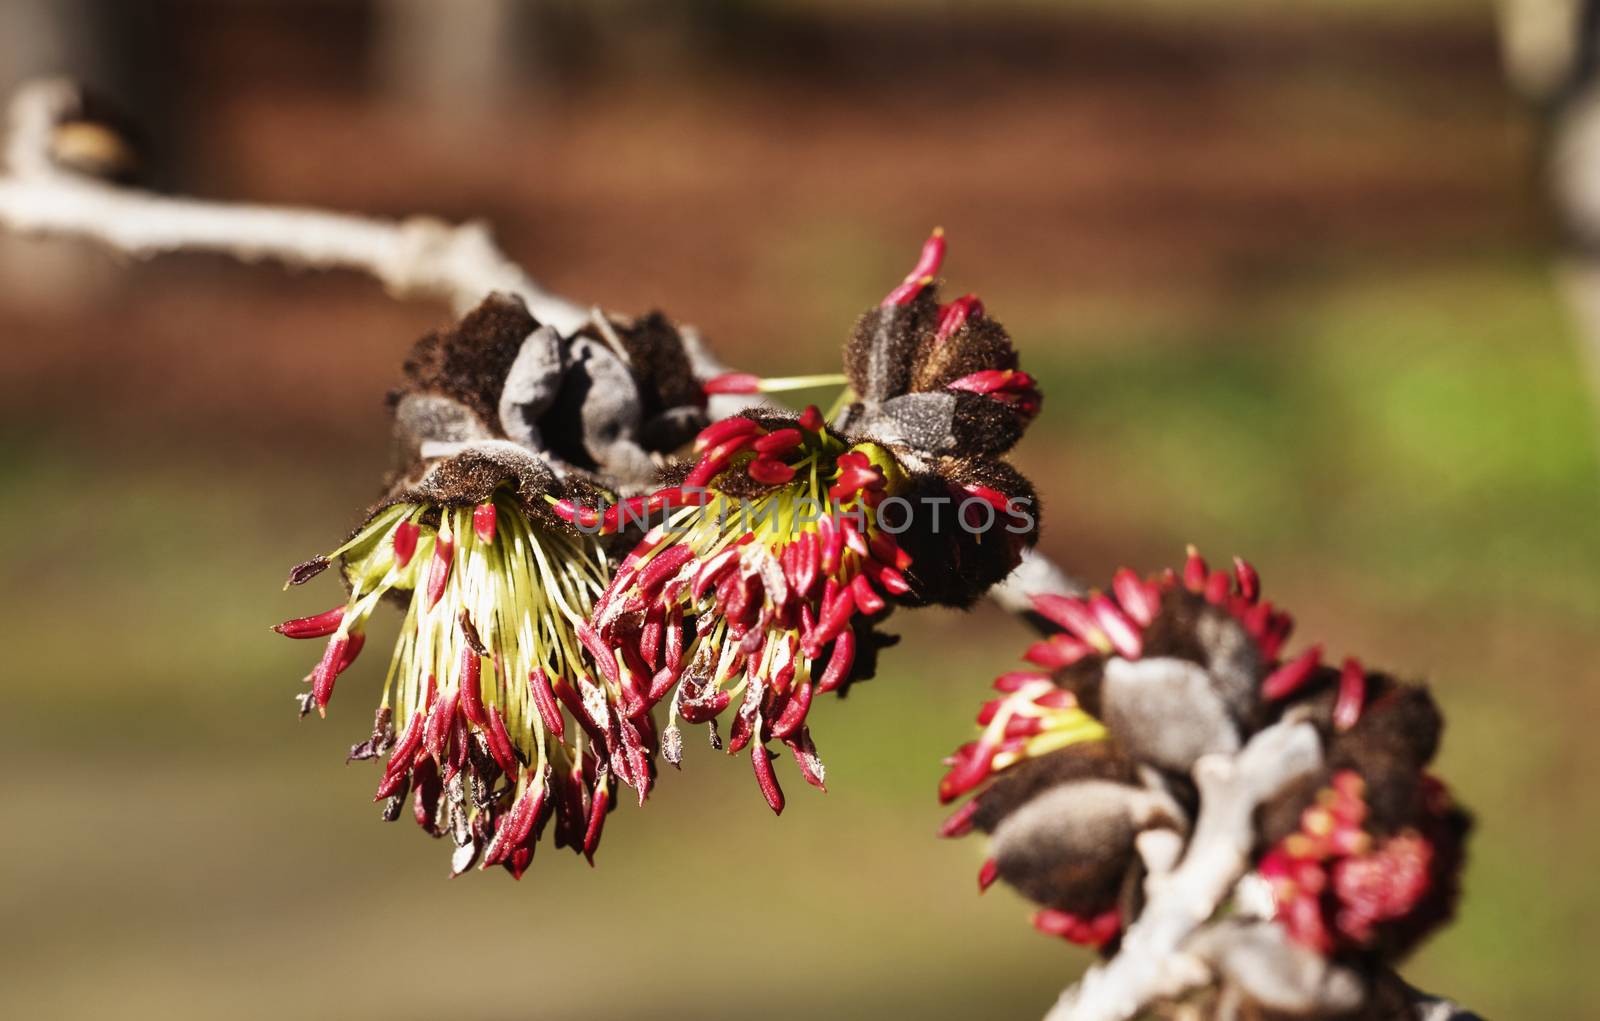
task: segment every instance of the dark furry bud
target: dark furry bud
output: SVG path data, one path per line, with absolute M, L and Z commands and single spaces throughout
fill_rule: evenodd
M 973 825 L 989 834 L 999 877 L 1037 904 L 1081 915 L 1093 915 L 1115 905 L 1129 871 L 1137 866 L 1135 812 L 1144 791 L 1135 785 L 1132 764 L 1106 743 L 1078 745 L 1026 762 L 1000 776 L 977 796 Z

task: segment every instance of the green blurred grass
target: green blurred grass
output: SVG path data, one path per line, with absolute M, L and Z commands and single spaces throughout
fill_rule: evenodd
M 74 433 L 9 433 L 1 448 L 0 552 L 11 639 L 5 681 L 8 826 L 0 827 L 0 913 L 0 999 L 11 1016 L 405 1016 L 533 1014 L 540 1017 L 1033 1016 L 1085 961 L 1030 931 L 1025 906 L 1003 890 L 976 896 L 977 842 L 937 842 L 939 757 L 964 738 L 989 676 L 1012 665 L 1028 637 L 993 610 L 900 616 L 905 644 L 886 657 L 882 676 L 815 714 L 832 792 L 810 792 L 784 763 L 790 809 L 771 819 L 744 764 L 693 748 L 683 775 L 667 775 L 645 813 L 625 804 L 611 819 L 597 870 L 546 849 L 520 886 L 499 875 L 445 879 L 446 851 L 405 824 L 381 825 L 368 801 L 372 768 L 340 765 L 345 747 L 364 733 L 382 668 L 381 638 L 341 688 L 328 721 L 294 719 L 291 697 L 314 652 L 269 635 L 265 625 L 334 600 L 331 580 L 281 595 L 283 568 L 339 536 L 371 493 L 369 477 L 345 465 L 382 462 L 378 435 L 302 456 L 214 445 L 99 444 Z M 1451 721 L 1441 768 L 1480 819 L 1460 922 L 1425 947 L 1407 974 L 1494 1017 L 1580 1018 L 1599 991 L 1587 959 L 1600 887 L 1589 866 L 1600 846 L 1586 790 L 1600 765 L 1588 724 L 1598 703 L 1593 642 L 1599 611 L 1595 421 L 1559 302 L 1536 260 L 1512 252 L 1428 265 L 1330 268 L 1274 285 L 1233 308 L 1226 322 L 1130 307 L 1081 322 L 1043 293 L 1001 306 L 1047 396 L 1046 411 L 1018 457 L 1042 486 L 1048 549 L 1086 577 L 1171 563 L 1191 539 L 1217 557 L 1242 551 L 1262 566 L 1271 596 L 1297 612 L 1304 634 L 1432 681 Z M 783 271 L 821 277 L 847 241 L 828 236 L 774 254 Z

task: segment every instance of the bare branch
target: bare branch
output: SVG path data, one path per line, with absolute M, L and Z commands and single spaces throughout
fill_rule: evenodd
M 525 300 L 534 317 L 568 335 L 590 320 L 590 310 L 547 292 L 496 247 L 486 226 L 476 222 L 454 226 L 426 216 L 395 221 L 302 208 L 208 201 L 164 196 L 114 185 L 58 168 L 49 155 L 54 126 L 79 103 L 77 88 L 67 81 L 29 83 L 18 91 L 11 106 L 12 129 L 5 149 L 7 173 L 0 177 L 0 222 L 22 233 L 86 238 L 139 258 L 180 251 L 216 252 L 246 261 L 274 260 L 293 266 L 319 269 L 346 268 L 365 272 L 380 280 L 393 296 L 441 299 L 463 314 L 491 291 L 513 292 Z

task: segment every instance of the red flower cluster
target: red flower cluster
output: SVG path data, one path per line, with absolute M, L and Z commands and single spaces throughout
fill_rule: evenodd
M 1412 827 L 1378 840 L 1365 827 L 1368 814 L 1366 781 L 1354 770 L 1340 770 L 1301 813 L 1299 830 L 1280 841 L 1262 857 L 1257 870 L 1270 884 L 1278 919 L 1293 939 L 1323 954 L 1371 948 L 1383 939 L 1386 929 L 1407 925 L 1429 894 L 1453 881 L 1454 856 L 1440 852 L 1439 825 L 1451 810 L 1449 797 L 1440 781 L 1425 777 L 1422 827 L 1434 831 L 1435 839 Z
M 1388 954 L 1419 938 L 1447 912 L 1466 823 L 1437 782 L 1422 770 L 1437 744 L 1439 717 L 1425 691 L 1366 670 L 1352 658 L 1336 669 L 1322 665 L 1320 645 L 1286 661 L 1279 658 L 1293 621 L 1262 598 L 1258 573 L 1238 558 L 1230 570 L 1213 570 L 1191 547 L 1183 569 L 1143 578 L 1126 569 L 1116 572 L 1109 593 L 1035 598 L 1035 611 L 1060 630 L 1030 647 L 1025 657 L 1041 670 L 1007 673 L 994 682 L 1002 697 L 985 702 L 978 717 L 981 734 L 955 752 L 938 791 L 943 802 L 976 792 L 941 828 L 949 837 L 982 828 L 997 850 L 980 871 L 980 888 L 1002 877 L 1044 907 L 1034 921 L 1042 931 L 1099 947 L 1116 937 L 1125 918 L 1117 892 L 1138 864 L 1125 818 L 1115 803 L 1156 776 L 1173 776 L 1172 806 L 1190 797 L 1183 779 L 1199 754 L 1239 748 L 1252 732 L 1296 705 L 1320 729 L 1329 763 L 1325 788 L 1307 805 L 1303 792 L 1290 791 L 1266 813 L 1264 841 L 1272 844 L 1259 867 L 1275 894 L 1278 918 L 1295 939 L 1325 954 L 1377 947 Z M 1374 815 L 1366 797 L 1371 786 L 1381 784 L 1383 809 Z M 1072 852 L 1040 852 L 1051 843 Z M 1028 808 L 1048 797 L 1051 809 Z
M 708 427 L 696 441 L 697 459 L 680 483 L 601 514 L 590 509 L 561 505 L 556 512 L 573 520 L 615 527 L 653 507 L 670 511 L 623 561 L 593 610 L 593 625 L 578 632 L 604 673 L 624 694 L 622 712 L 639 718 L 670 695 L 672 720 L 664 747 L 670 761 L 677 761 L 676 719 L 709 724 L 739 701 L 730 726 L 729 753 L 751 746 L 752 765 L 763 794 L 776 813 L 784 804 L 765 744 L 776 739 L 791 749 L 807 781 L 821 788 L 824 775 L 805 724 L 814 695 L 837 690 L 853 677 L 860 631 L 887 610 L 890 600 L 907 593 L 910 558 L 878 521 L 877 508 L 906 478 L 892 454 L 875 443 L 850 444 L 830 431 L 814 406 L 795 419 L 734 417 Z

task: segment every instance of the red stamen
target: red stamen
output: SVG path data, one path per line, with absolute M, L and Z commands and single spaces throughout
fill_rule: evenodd
M 772 733 L 775 738 L 781 740 L 789 736 L 804 722 L 812 701 L 813 687 L 810 682 L 804 682 L 796 688 L 779 716 L 772 726 Z
M 764 456 L 759 456 L 750 462 L 746 469 L 747 475 L 755 481 L 767 485 L 782 485 L 792 480 L 796 473 L 795 468 L 781 461 Z
M 826 424 L 818 407 L 813 404 L 806 407 L 798 419 L 797 424 L 801 429 L 814 433 L 821 432 Z
M 322 657 L 312 674 L 312 693 L 320 714 L 325 715 L 325 709 L 331 697 L 335 681 L 342 667 L 350 639 L 348 635 L 336 635 L 328 644 Z
M 1142 653 L 1142 638 L 1140 632 L 1118 606 L 1103 594 L 1096 593 L 1090 598 L 1088 606 L 1100 628 L 1109 638 L 1113 647 L 1124 659 L 1137 659 Z
M 727 372 L 711 378 L 702 383 L 703 392 L 709 395 L 726 394 L 753 394 L 759 392 L 761 378 L 753 374 L 741 372 Z
M 1123 609 L 1142 627 L 1148 627 L 1159 612 L 1159 591 L 1156 586 L 1147 583 L 1131 570 L 1124 568 L 1114 574 L 1112 585 L 1114 592 Z
M 430 610 L 438 603 L 444 591 L 450 575 L 453 559 L 453 541 L 441 536 L 436 539 L 429 575 L 426 607 Z
M 345 606 L 339 606 L 315 615 L 290 620 L 274 626 L 271 630 L 287 637 L 298 639 L 307 639 L 325 637 L 336 631 L 344 618 Z
M 1208 573 L 1208 567 L 1204 559 L 1200 557 L 1195 547 L 1191 545 L 1187 549 L 1187 555 L 1183 573 L 1183 580 L 1185 587 L 1194 592 L 1199 592 L 1203 589 Z
M 803 441 L 803 434 L 798 428 L 788 427 L 771 432 L 755 441 L 752 447 L 760 454 L 779 457 L 800 446 Z
M 693 448 L 696 453 L 701 453 L 736 436 L 761 432 L 761 426 L 753 419 L 740 415 L 720 420 L 706 427 L 697 436 Z
M 891 291 L 881 303 L 881 308 L 907 304 L 917 296 L 923 288 L 931 284 L 939 271 L 945 254 L 946 244 L 942 228 L 935 228 L 927 241 L 923 244 L 918 261 L 902 283 Z
M 1272 701 L 1287 697 L 1301 688 L 1317 669 L 1322 655 L 1322 646 L 1318 644 L 1311 647 L 1291 661 L 1279 667 L 1262 682 L 1261 694 L 1264 699 Z
M 973 818 L 978 808 L 978 801 L 968 801 L 942 823 L 938 831 L 939 836 L 949 838 L 963 836 L 971 832 L 973 828 Z
M 836 690 L 846 678 L 853 664 L 856 644 L 854 630 L 847 628 L 840 633 L 834 641 L 833 650 L 828 664 L 816 688 L 817 692 L 826 693 Z
M 420 529 L 418 525 L 408 520 L 398 525 L 393 536 L 393 547 L 397 563 L 402 568 L 406 567 L 414 554 L 420 534 Z
M 474 507 L 473 516 L 473 525 L 474 531 L 479 540 L 484 543 L 492 543 L 495 539 L 497 528 L 497 512 L 495 506 L 491 501 Z
M 984 892 L 995 882 L 999 875 L 999 869 L 997 861 L 993 858 L 988 858 L 983 862 L 978 875 L 978 885 L 980 893 Z
M 1332 715 L 1334 728 L 1340 732 L 1350 730 L 1360 719 L 1364 706 L 1366 694 L 1366 673 L 1356 658 L 1348 658 L 1344 661 L 1339 683 L 1338 693 Z
M 785 803 L 784 796 L 776 778 L 772 763 L 772 755 L 764 745 L 758 742 L 751 742 L 751 758 L 753 770 L 764 797 L 775 815 L 781 815 Z
M 976 295 L 968 294 L 941 307 L 939 320 L 933 340 L 935 346 L 941 345 L 962 328 L 970 316 L 983 315 L 983 305 Z
M 469 646 L 463 646 L 458 682 L 461 709 L 467 720 L 482 730 L 488 726 L 488 720 L 481 694 L 481 657 Z
M 1239 591 L 1246 601 L 1253 604 L 1258 601 L 1260 594 L 1260 581 L 1259 574 L 1251 564 L 1239 557 L 1234 557 L 1235 574 L 1238 584 Z

